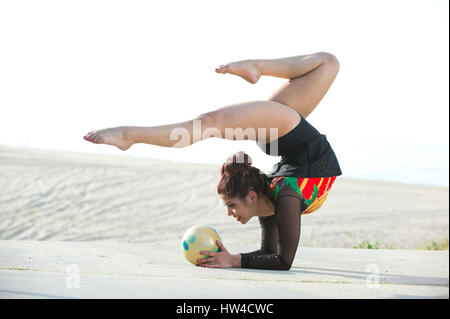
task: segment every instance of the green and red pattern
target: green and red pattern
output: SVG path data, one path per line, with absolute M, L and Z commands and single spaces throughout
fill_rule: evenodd
M 301 213 L 304 214 L 310 213 L 316 210 L 322 205 L 326 198 L 330 189 L 336 178 L 336 176 L 333 177 L 306 178 L 286 177 L 277 177 L 273 178 L 271 182 L 267 182 L 269 189 L 273 192 L 275 200 L 277 200 L 279 190 L 283 180 L 283 182 L 305 198 L 305 202 L 308 207 Z

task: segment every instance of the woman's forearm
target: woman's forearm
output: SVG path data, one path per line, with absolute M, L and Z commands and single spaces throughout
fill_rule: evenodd
M 277 254 L 255 255 L 247 255 L 243 254 L 241 260 L 241 268 L 261 269 L 278 270 L 290 270 L 292 263 L 285 262 L 281 256 Z

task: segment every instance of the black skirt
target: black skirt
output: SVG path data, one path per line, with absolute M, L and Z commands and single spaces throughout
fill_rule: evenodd
M 298 177 L 330 177 L 342 175 L 338 160 L 325 135 L 322 134 L 316 129 L 300 115 L 301 119 L 300 123 L 293 129 L 285 135 L 276 140 L 266 144 L 257 144 L 266 154 L 273 156 L 281 156 L 281 161 L 274 165 L 273 171 L 266 175 L 270 178 L 281 176 Z

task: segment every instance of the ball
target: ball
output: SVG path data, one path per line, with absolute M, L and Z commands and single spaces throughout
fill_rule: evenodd
M 216 240 L 222 241 L 220 237 L 216 230 L 212 227 L 208 225 L 197 225 L 188 229 L 184 234 L 181 241 L 181 246 L 182 252 L 185 258 L 191 263 L 198 266 L 197 259 L 208 257 L 205 255 L 201 255 L 199 251 L 204 251 L 217 252 L 221 250 L 216 243 Z

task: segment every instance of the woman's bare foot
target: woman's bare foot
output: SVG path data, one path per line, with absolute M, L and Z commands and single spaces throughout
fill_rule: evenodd
M 84 140 L 97 144 L 106 144 L 115 146 L 124 151 L 130 148 L 134 144 L 130 137 L 130 134 L 128 134 L 128 127 L 117 127 L 115 128 L 111 128 L 93 131 L 84 136 Z
M 216 70 L 217 73 L 225 74 L 228 73 L 240 76 L 247 81 L 254 84 L 260 79 L 261 73 L 258 68 L 255 62 L 251 60 L 245 60 L 243 61 L 234 62 L 219 66 Z

